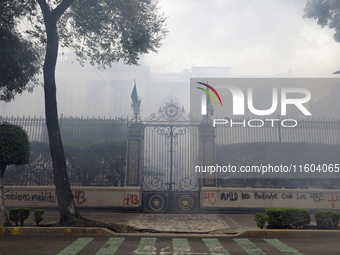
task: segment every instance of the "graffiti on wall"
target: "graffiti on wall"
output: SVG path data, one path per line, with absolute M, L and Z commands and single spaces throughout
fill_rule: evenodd
M 328 201 L 332 203 L 332 207 L 334 210 L 334 207 L 335 203 L 340 202 L 340 195 L 334 195 L 334 198 L 333 195 L 331 195 L 331 199 L 329 200 Z
M 84 203 L 85 203 L 86 200 L 85 195 L 85 191 L 79 190 L 75 190 L 77 191 L 72 191 L 72 194 L 74 198 L 74 201 L 76 205 L 80 205 Z
M 129 194 L 129 192 L 126 196 L 125 200 L 126 204 L 125 204 L 126 206 L 133 205 L 138 205 L 139 203 L 139 199 L 137 194 Z
M 11 190 L 5 190 L 4 193 L 5 201 L 22 202 L 44 203 L 51 204 L 56 204 L 57 202 L 57 197 L 54 191 L 43 191 L 26 193 L 22 193 Z M 84 203 L 85 203 L 86 200 L 85 196 L 85 192 L 81 190 L 75 190 L 77 191 L 72 191 L 72 194 L 74 198 L 76 205 L 80 205 Z
M 292 205 L 293 206 L 298 206 L 300 202 L 309 203 L 312 209 L 313 205 L 315 205 L 315 208 L 332 208 L 334 209 L 340 207 L 340 194 L 325 194 L 321 192 L 309 193 L 304 193 L 300 191 L 296 193 L 292 192 L 287 192 L 283 193 L 279 192 L 263 192 L 259 191 L 255 192 L 237 192 L 233 191 L 227 192 L 203 192 L 202 197 L 203 206 L 234 206 L 241 207 L 254 206 L 258 205 L 260 207 L 264 206 L 268 206 L 269 201 L 277 202 L 272 205 L 276 205 L 276 206 L 282 202 L 286 206 Z M 268 201 L 264 204 L 263 205 L 264 201 Z M 224 202 L 228 202 L 227 204 Z
M 55 195 L 55 192 L 46 191 L 36 192 L 38 193 L 29 194 L 25 193 L 21 194 L 20 193 L 8 190 L 5 190 L 4 194 L 5 198 L 5 202 L 6 200 L 11 201 L 23 201 L 42 202 L 52 203 L 57 203 L 57 199 Z
M 208 205 L 215 205 L 217 201 L 216 197 L 217 197 L 215 192 L 204 192 L 203 195 L 203 201 L 206 203 L 208 203 Z

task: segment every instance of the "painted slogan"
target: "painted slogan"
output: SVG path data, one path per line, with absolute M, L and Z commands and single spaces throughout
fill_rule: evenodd
M 134 190 L 125 190 L 124 187 L 97 187 L 93 188 L 83 187 L 72 187 L 72 193 L 76 206 L 93 206 L 97 207 L 104 206 L 131 207 L 138 207 L 140 203 L 140 194 L 138 189 Z M 46 188 L 38 187 L 5 187 L 4 196 L 6 205 L 11 206 L 47 206 L 56 207 L 58 203 L 54 188 L 55 187 L 44 187 Z
M 209 192 L 205 190 L 202 195 L 202 203 L 204 207 L 243 207 L 245 208 L 250 207 L 254 208 L 289 207 L 316 209 L 340 209 L 340 191 L 331 192 L 328 190 L 293 190 L 295 191 L 287 190 L 270 190 L 266 191 L 262 190 L 252 191 L 246 190 L 248 191 L 236 190 L 220 189 L 217 191 L 213 191 Z

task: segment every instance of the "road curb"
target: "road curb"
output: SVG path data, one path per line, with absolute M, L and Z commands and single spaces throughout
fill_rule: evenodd
M 57 227 L 59 228 L 41 227 L 1 227 L 0 230 L 0 235 L 111 235 L 115 233 L 105 228 L 75 227 Z
M 222 234 L 205 233 L 200 234 L 190 233 L 169 233 L 165 232 L 155 233 L 117 233 L 105 228 L 77 227 L 60 227 L 56 228 L 46 227 L 0 227 L 0 235 L 81 235 L 120 236 L 138 236 L 161 237 L 189 237 L 212 238 L 212 237 L 229 238 L 241 237 L 248 238 L 252 237 L 267 238 L 296 238 L 300 237 L 304 238 L 309 237 L 340 237 L 340 230 L 247 230 L 238 233 Z
M 245 231 L 237 235 L 239 237 L 260 237 L 279 238 L 285 238 L 310 237 L 340 237 L 340 230 L 258 230 L 254 231 Z
M 47 227 L 0 227 L 0 235 L 97 235 L 120 236 L 137 236 L 160 237 L 206 237 L 222 237 L 235 236 L 239 233 L 226 234 L 202 233 L 179 233 L 161 232 L 157 233 L 145 232 L 121 233 L 115 232 L 105 228 L 94 228 L 86 227 L 88 228 L 80 227 L 53 227 L 55 228 Z

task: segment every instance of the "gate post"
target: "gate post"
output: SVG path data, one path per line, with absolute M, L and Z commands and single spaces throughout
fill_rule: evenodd
M 126 186 L 136 186 L 141 187 L 141 175 L 142 165 L 144 134 L 144 125 L 140 123 L 131 123 L 128 128 L 127 141 L 127 165 L 126 182 Z
M 216 166 L 216 148 L 215 139 L 216 137 L 215 132 L 215 128 L 209 123 L 201 123 L 199 126 L 200 151 L 200 160 L 201 168 L 207 167 L 210 166 Z M 206 171 L 202 173 L 202 186 L 200 187 L 217 187 L 217 185 L 216 172 L 212 174 L 211 173 Z
M 126 210 L 133 210 L 137 209 L 140 210 L 142 201 L 141 190 L 141 182 L 142 162 L 144 146 L 144 125 L 141 123 L 131 123 L 128 128 L 127 135 L 127 150 L 126 173 L 126 178 L 125 197 L 124 206 Z

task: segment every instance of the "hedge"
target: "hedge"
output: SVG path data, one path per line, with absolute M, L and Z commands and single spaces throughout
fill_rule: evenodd
M 21 224 L 21 226 L 23 226 L 23 222 L 29 217 L 30 213 L 30 208 L 12 208 L 14 209 L 10 209 L 9 216 L 10 221 L 14 221 L 16 225 L 17 227 L 18 225 L 18 220 Z
M 339 222 L 340 217 L 340 213 L 334 211 L 326 210 L 319 210 L 321 211 L 316 211 L 314 215 L 316 219 L 317 227 L 323 229 L 328 229 L 337 228 L 337 226 Z
M 295 228 L 301 228 L 305 225 L 310 223 L 311 219 L 310 215 L 310 211 L 306 209 L 292 208 L 269 208 L 265 210 L 267 218 L 268 224 L 267 228 L 272 229 L 279 229 L 292 227 Z

